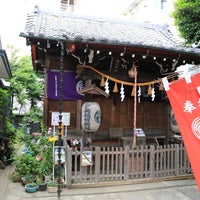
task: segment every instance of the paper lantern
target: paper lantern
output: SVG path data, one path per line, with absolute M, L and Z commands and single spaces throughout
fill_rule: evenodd
M 95 102 L 85 102 L 82 107 L 82 122 L 81 120 L 82 129 L 86 132 L 95 132 L 99 129 L 101 120 L 101 112 L 99 104 Z

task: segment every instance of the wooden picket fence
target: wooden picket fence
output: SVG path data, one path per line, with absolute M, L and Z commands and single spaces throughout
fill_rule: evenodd
M 188 159 L 187 154 L 185 148 L 182 144 L 176 144 L 161 146 L 156 146 L 152 145 L 148 146 L 139 146 L 138 145 L 136 149 L 132 149 L 127 146 L 123 148 L 124 147 L 96 147 L 92 149 L 77 149 L 73 150 L 66 144 L 66 182 L 68 186 L 72 186 L 74 184 L 81 184 L 85 183 L 90 184 L 106 182 L 127 181 L 138 179 L 138 180 L 145 179 L 152 179 L 167 177 L 174 177 L 192 174 L 190 163 Z M 85 150 L 90 153 L 92 158 L 91 165 L 82 166 L 82 156 Z

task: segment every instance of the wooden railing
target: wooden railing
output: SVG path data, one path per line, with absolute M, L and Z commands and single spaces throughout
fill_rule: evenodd
M 104 182 L 127 181 L 137 179 L 153 179 L 167 177 L 174 177 L 191 174 L 191 167 L 187 155 L 185 148 L 182 144 L 177 144 L 162 146 L 156 146 L 152 145 L 148 146 L 139 146 L 135 149 L 131 149 L 127 146 L 123 148 L 124 147 L 96 147 L 91 149 L 87 149 L 92 155 L 92 165 L 82 166 L 81 163 L 82 154 L 86 149 L 79 149 L 72 150 L 66 143 L 66 170 L 67 174 L 66 181 L 68 186 L 75 184 L 84 183 L 99 183 Z

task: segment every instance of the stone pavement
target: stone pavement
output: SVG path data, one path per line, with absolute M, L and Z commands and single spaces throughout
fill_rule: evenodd
M 184 179 L 182 180 L 164 181 L 149 183 L 136 183 L 127 185 L 109 186 L 103 187 L 85 188 L 67 189 L 65 188 L 62 190 L 60 200 L 200 200 L 200 193 L 198 190 L 194 179 Z M 19 183 L 13 183 L 10 178 L 13 170 L 13 166 L 7 166 L 6 169 L 0 169 L 0 200 L 23 200 L 27 199 L 32 200 L 54 200 L 58 199 L 57 193 L 48 193 L 48 191 L 42 192 L 38 191 L 34 193 L 26 193 L 23 186 Z

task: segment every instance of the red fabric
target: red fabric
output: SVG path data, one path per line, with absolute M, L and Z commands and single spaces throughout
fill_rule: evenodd
M 200 150 L 200 94 L 197 89 L 200 84 L 200 74 L 197 74 L 191 77 L 191 83 L 186 83 L 185 77 L 169 84 L 169 90 L 166 91 L 171 105 L 175 115 L 179 128 L 181 132 L 182 136 L 187 152 L 191 165 L 195 178 L 199 190 L 200 192 L 200 154 L 199 156 Z

